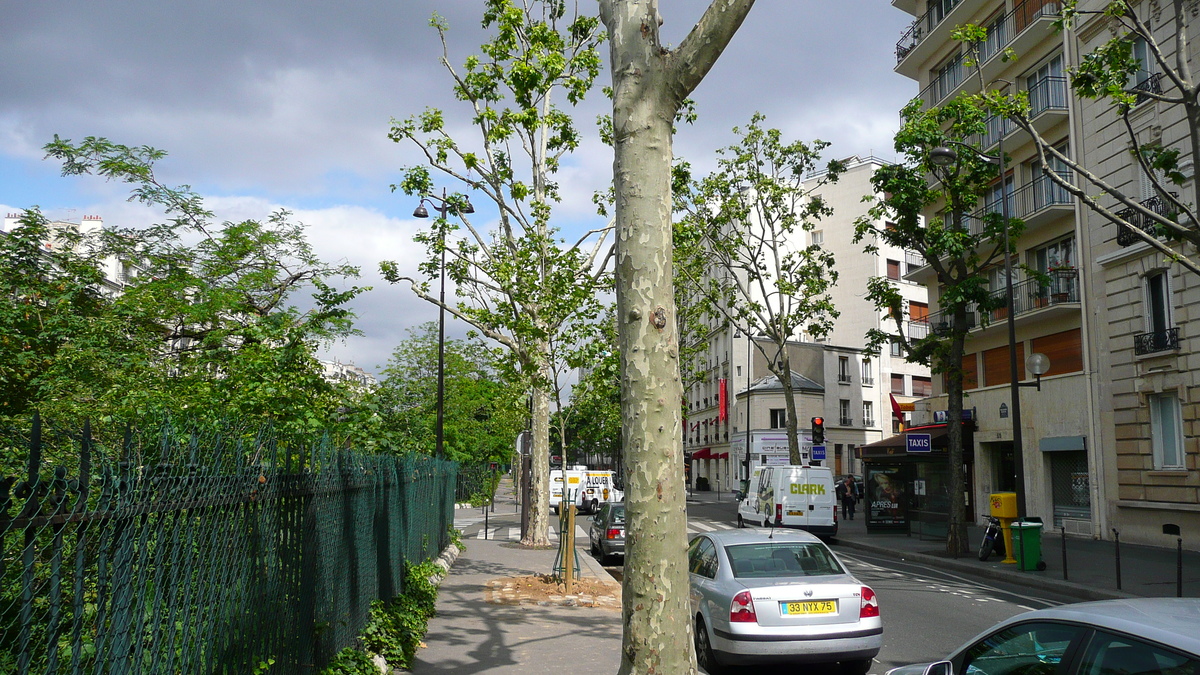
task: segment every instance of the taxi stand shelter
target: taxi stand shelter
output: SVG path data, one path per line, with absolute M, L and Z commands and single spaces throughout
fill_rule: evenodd
M 937 538 L 945 538 L 949 511 L 949 493 L 948 432 L 946 423 L 909 428 L 902 433 L 877 442 L 861 446 L 861 458 L 863 462 L 865 493 L 861 510 L 865 515 L 868 532 L 906 532 Z M 963 420 L 964 499 L 967 505 L 967 522 L 974 521 L 974 420 Z M 908 437 L 914 434 L 928 435 L 931 442 L 929 451 L 910 452 Z

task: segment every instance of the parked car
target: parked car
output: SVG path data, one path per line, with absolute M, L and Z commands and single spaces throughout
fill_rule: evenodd
M 888 675 L 1066 675 L 1188 675 L 1200 672 L 1200 598 L 1135 598 L 1072 604 L 1024 613 L 1001 622 L 963 645 L 942 661 L 905 666 L 889 670 Z
M 771 531 L 743 529 L 702 533 L 691 540 L 688 553 L 691 605 L 698 662 L 711 675 L 716 675 L 724 665 L 778 663 L 841 663 L 847 673 L 858 675 L 866 673 L 883 644 L 883 627 L 877 598 L 873 590 L 851 575 L 828 547 L 817 536 L 804 531 L 775 529 Z
M 591 519 L 591 523 L 589 527 L 590 552 L 599 559 L 602 565 L 608 565 L 615 564 L 616 559 L 624 557 L 625 511 L 625 506 L 623 502 L 600 504 L 596 513 Z

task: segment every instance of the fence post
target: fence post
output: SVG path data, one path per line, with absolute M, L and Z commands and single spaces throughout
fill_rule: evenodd
M 1067 556 L 1067 552 L 1065 530 L 1065 525 L 1060 525 L 1060 533 L 1062 553 L 1063 573 L 1063 579 L 1068 580 Z

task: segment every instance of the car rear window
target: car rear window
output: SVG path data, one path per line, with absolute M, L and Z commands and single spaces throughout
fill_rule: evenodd
M 623 505 L 618 507 L 612 507 L 611 522 L 614 525 L 623 525 L 625 522 L 625 510 Z
M 762 543 L 732 545 L 724 547 L 735 577 L 741 578 L 770 577 L 801 577 L 845 574 L 844 570 L 826 547 L 818 543 L 766 542 Z

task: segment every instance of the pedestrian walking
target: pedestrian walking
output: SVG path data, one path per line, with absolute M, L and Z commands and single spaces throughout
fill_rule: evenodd
M 842 515 L 843 519 L 854 520 L 855 508 L 857 500 L 857 488 L 852 478 L 848 476 L 836 487 L 835 492 L 841 501 L 842 507 Z

